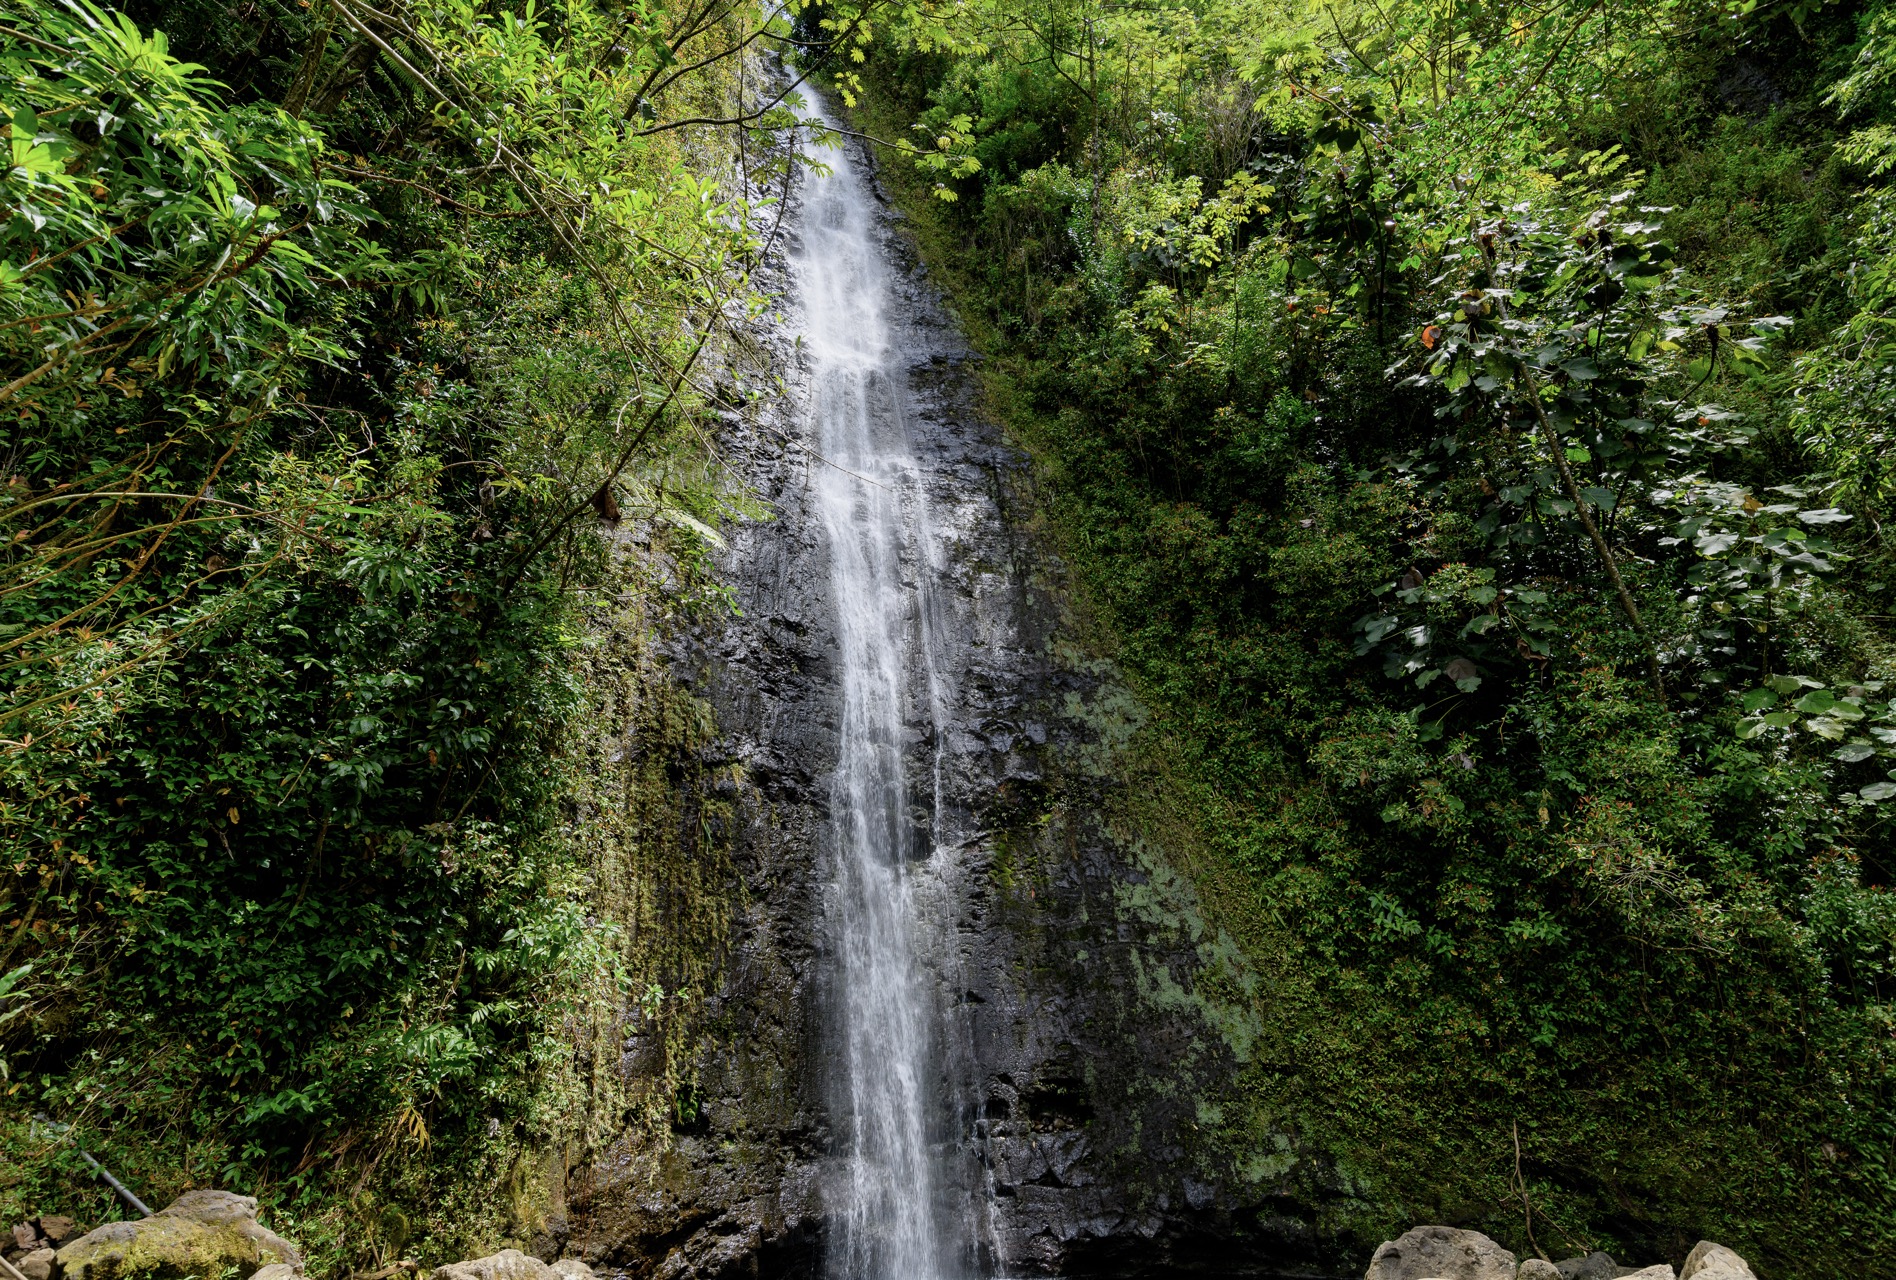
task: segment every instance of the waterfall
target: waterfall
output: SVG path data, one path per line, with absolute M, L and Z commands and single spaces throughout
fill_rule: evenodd
M 828 541 L 842 696 L 838 759 L 831 797 L 830 911 L 834 956 L 835 1126 L 846 1171 L 832 1191 L 828 1270 L 834 1280 L 960 1280 L 973 1249 L 975 1211 L 967 1203 L 967 1180 L 948 1167 L 957 1145 L 945 1137 L 940 986 L 927 967 L 939 923 L 931 920 L 921 879 L 940 842 L 934 824 L 940 768 L 942 674 L 930 633 L 928 522 L 922 480 L 903 419 L 905 352 L 892 309 L 891 274 L 870 194 L 849 155 L 837 151 L 827 175 L 812 175 L 804 189 L 800 247 L 792 256 L 793 279 L 804 317 L 803 345 L 810 375 L 808 435 L 815 440 L 812 491 Z

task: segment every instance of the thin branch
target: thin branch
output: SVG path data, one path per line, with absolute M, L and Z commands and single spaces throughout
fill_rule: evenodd
M 69 48 L 59 46 L 9 27 L 0 26 L 0 35 L 4 35 L 58 54 L 69 55 L 74 51 Z
M 1616 558 L 1581 495 L 1565 453 L 1565 443 L 1542 403 L 1539 383 L 1524 361 L 1515 361 L 1515 375 L 1537 421 L 1563 487 L 1577 517 L 1592 544 L 1631 625 L 1645 645 L 1650 681 L 1662 707 L 1668 705 L 1658 654 L 1632 594 L 1622 578 Z M 1477 233 L 1475 238 L 1491 280 L 1496 278 L 1496 264 L 1491 235 Z M 1507 290 L 1497 289 L 1493 293 L 1503 324 L 1511 322 Z
M 418 190 L 432 197 L 438 202 L 450 205 L 456 210 L 470 215 L 493 219 L 525 218 L 539 216 L 535 210 L 492 211 L 469 205 L 422 183 L 377 171 L 327 163 L 323 167 L 361 179 L 400 185 Z
M 150 215 L 148 211 L 118 226 L 70 246 L 66 249 L 49 257 L 35 260 L 20 272 L 19 278 L 23 279 L 49 267 L 80 250 L 114 237 L 145 220 Z

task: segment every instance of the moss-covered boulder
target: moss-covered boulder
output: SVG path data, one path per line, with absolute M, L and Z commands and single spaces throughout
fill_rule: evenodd
M 59 1280 L 176 1280 L 183 1277 L 219 1278 L 234 1269 L 241 1277 L 250 1277 L 265 1265 L 284 1265 L 300 1276 L 304 1264 L 297 1247 L 258 1224 L 256 1199 L 224 1191 L 196 1190 L 185 1193 L 168 1207 L 142 1220 L 106 1224 L 60 1249 L 57 1254 Z

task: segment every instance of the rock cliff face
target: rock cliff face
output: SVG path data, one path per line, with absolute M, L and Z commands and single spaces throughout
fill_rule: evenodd
M 1256 1040 L 1249 981 L 1232 947 L 1201 921 L 1188 888 L 1155 851 L 1113 822 L 1125 751 L 1143 721 L 1137 702 L 1075 638 L 1059 563 L 1038 532 L 1029 468 L 977 409 L 973 359 L 889 215 L 881 224 L 881 248 L 897 262 L 906 381 L 894 390 L 923 473 L 928 535 L 906 569 L 931 583 L 918 605 L 944 659 L 946 719 L 915 726 L 909 746 L 917 824 L 948 835 L 916 876 L 938 923 L 929 963 L 942 1009 L 938 1131 L 972 1210 L 968 1265 L 995 1274 L 1266 1276 L 1344 1274 L 1344 1246 L 1311 1225 L 1348 1190 L 1326 1161 L 1285 1139 L 1274 1152 L 1225 1152 L 1213 1140 L 1223 1084 Z M 727 422 L 725 446 L 775 516 L 736 530 L 725 563 L 743 615 L 680 644 L 674 665 L 716 709 L 721 736 L 711 753 L 737 807 L 731 940 L 695 1067 L 695 1112 L 662 1143 L 627 1139 L 571 1173 L 567 1195 L 569 1237 L 599 1269 L 665 1277 L 809 1276 L 821 1267 L 826 1179 L 831 1178 L 824 846 L 838 706 L 827 550 L 807 492 L 811 469 L 825 466 L 801 417 L 793 298 L 782 329 L 768 337 L 789 386 L 781 404 Z

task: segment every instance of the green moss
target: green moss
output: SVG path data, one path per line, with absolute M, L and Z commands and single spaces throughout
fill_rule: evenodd
M 163 1280 L 185 1277 L 220 1280 L 229 1274 L 248 1275 L 263 1264 L 297 1262 L 296 1255 L 266 1246 L 236 1223 L 210 1223 L 162 1214 L 142 1221 L 110 1225 L 62 1248 L 57 1255 L 62 1275 L 78 1280 L 131 1280 L 135 1277 Z

